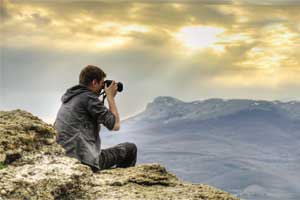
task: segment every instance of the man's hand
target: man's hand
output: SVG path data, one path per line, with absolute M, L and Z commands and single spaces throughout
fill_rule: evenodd
M 106 94 L 106 95 L 108 98 L 111 97 L 115 97 L 117 93 L 117 87 L 118 89 L 117 83 L 113 80 L 109 87 L 107 87 L 106 83 L 104 89 L 104 90 Z
M 109 87 L 106 86 L 106 83 L 104 89 L 106 94 L 108 103 L 109 105 L 109 109 L 115 116 L 115 124 L 112 130 L 118 131 L 120 128 L 120 119 L 117 108 L 114 98 L 116 96 L 117 90 L 118 87 L 116 82 L 113 80 Z

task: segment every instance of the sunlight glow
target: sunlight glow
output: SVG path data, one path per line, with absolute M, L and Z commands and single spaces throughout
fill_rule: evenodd
M 129 41 L 128 40 L 127 38 L 119 37 L 111 37 L 107 38 L 95 43 L 95 46 L 98 48 L 108 48 L 120 46 L 125 44 Z
M 213 47 L 214 45 L 218 40 L 218 35 L 224 32 L 224 29 L 215 27 L 203 26 L 190 26 L 186 27 L 183 27 L 179 32 L 175 34 L 176 39 L 183 43 L 185 46 L 193 50 L 201 49 L 209 47 Z

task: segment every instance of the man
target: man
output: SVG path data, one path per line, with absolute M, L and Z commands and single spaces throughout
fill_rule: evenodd
M 104 85 L 105 72 L 97 66 L 87 65 L 81 72 L 79 78 L 79 84 L 69 88 L 61 98 L 62 104 L 57 114 L 54 126 L 58 134 L 56 141 L 63 146 L 68 156 L 77 158 L 82 163 L 88 165 L 95 172 L 102 169 L 107 169 L 113 167 L 113 166 L 125 168 L 126 167 L 135 166 L 137 155 L 137 148 L 135 144 L 126 142 L 107 149 L 101 149 L 101 140 L 99 134 L 101 128 L 100 124 L 102 124 L 108 129 L 112 131 L 118 131 L 120 128 L 120 120 L 116 104 L 114 99 L 117 93 L 117 83 L 113 80 L 110 86 Z M 102 89 L 104 89 L 109 106 L 109 109 L 105 106 L 103 101 L 100 101 L 99 97 Z

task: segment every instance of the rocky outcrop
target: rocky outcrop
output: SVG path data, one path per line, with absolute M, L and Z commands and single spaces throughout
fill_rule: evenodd
M 39 153 L 48 154 L 48 153 L 60 155 L 64 155 L 64 151 L 55 141 L 56 135 L 56 131 L 51 125 L 44 122 L 42 120 L 28 112 L 24 111 L 17 109 L 19 110 L 7 111 L 0 111 L 0 163 L 9 164 L 22 164 L 21 161 L 28 159 L 32 155 Z M 19 162 L 13 162 L 17 160 Z
M 176 176 L 170 173 L 162 166 L 158 164 L 149 164 L 137 165 L 136 167 L 111 169 L 93 173 L 88 166 L 82 164 L 74 158 L 66 157 L 63 149 L 59 145 L 55 143 L 56 132 L 50 124 L 45 123 L 37 117 L 25 111 L 18 110 L 0 112 L 0 162 L 6 166 L 5 168 L 0 170 L 0 199 L 106 199 L 126 199 L 130 200 L 139 199 L 182 199 L 186 200 L 191 199 L 220 199 L 235 200 L 236 198 L 228 193 L 207 185 L 201 184 L 191 184 L 177 179 Z

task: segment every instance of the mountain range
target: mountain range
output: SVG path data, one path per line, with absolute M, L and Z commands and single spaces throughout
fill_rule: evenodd
M 175 98 L 166 96 L 159 96 L 147 105 L 144 111 L 121 122 L 121 129 L 117 132 L 110 132 L 106 129 L 101 130 L 102 146 L 104 148 L 126 141 L 136 142 L 138 149 L 138 162 L 142 163 L 151 162 L 158 162 L 164 164 L 168 169 L 187 181 L 210 184 L 230 192 L 243 199 L 256 200 L 281 199 L 300 200 L 300 149 L 300 101 L 287 101 L 289 102 L 243 99 L 226 99 L 213 98 L 199 101 L 185 102 Z

